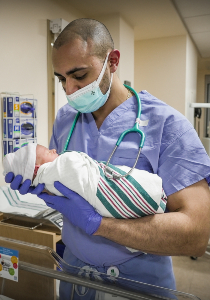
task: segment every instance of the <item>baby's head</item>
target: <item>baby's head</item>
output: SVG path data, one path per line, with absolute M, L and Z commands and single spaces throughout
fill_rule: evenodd
M 36 151 L 36 158 L 34 172 L 33 177 L 34 179 L 37 174 L 39 167 L 45 163 L 54 161 L 58 156 L 55 149 L 50 150 L 47 148 L 41 145 L 37 144 Z
M 9 172 L 13 172 L 15 176 L 19 174 L 23 176 L 23 178 L 22 182 L 26 180 L 26 179 L 30 179 L 32 181 L 36 175 L 38 170 L 41 165 L 45 163 L 54 161 L 58 156 L 55 149 L 51 150 L 50 150 L 43 146 L 37 144 L 31 143 L 30 142 L 27 146 L 23 147 L 16 151 L 17 152 L 7 154 L 4 158 L 3 163 L 4 170 L 3 175 L 5 175 Z

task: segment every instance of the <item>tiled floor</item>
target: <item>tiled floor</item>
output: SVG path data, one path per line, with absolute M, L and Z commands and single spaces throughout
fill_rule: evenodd
M 183 292 L 192 294 L 198 297 L 202 300 L 210 300 L 210 256 L 206 255 L 200 257 L 196 260 L 193 260 L 189 257 L 173 257 L 173 263 L 177 286 L 177 290 Z

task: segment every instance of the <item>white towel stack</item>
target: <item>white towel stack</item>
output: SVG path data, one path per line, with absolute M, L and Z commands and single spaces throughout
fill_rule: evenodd
M 35 217 L 41 212 L 45 211 L 48 207 L 43 200 L 39 198 L 35 195 L 30 194 L 22 195 L 17 191 L 12 190 L 9 186 L 1 186 L 0 189 L 0 211 L 4 213 L 8 213 L 20 215 L 24 215 L 30 217 Z

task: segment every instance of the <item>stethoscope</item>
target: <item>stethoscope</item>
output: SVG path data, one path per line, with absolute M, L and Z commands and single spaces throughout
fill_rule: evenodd
M 134 126 L 132 128 L 125 131 L 121 133 L 120 137 L 118 139 L 114 149 L 109 157 L 105 167 L 104 173 L 107 178 L 110 179 L 120 179 L 120 178 L 128 176 L 136 166 L 138 160 L 145 141 L 145 135 L 143 131 L 139 129 L 141 113 L 141 101 L 139 96 L 135 90 L 129 86 L 124 84 L 124 86 L 132 92 L 133 92 L 137 100 L 138 106 L 137 116 L 135 122 Z M 114 174 L 112 169 L 108 166 L 111 159 L 116 150 L 122 141 L 125 135 L 132 132 L 136 132 L 138 133 L 142 136 L 141 137 L 138 154 L 134 164 L 132 168 L 127 173 L 122 175 L 120 174 Z M 68 135 L 64 148 L 62 153 L 66 152 L 72 135 L 78 119 L 81 113 L 79 111 L 76 115 Z

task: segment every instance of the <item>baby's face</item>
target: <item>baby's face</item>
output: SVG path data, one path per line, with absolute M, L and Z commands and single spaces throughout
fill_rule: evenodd
M 45 163 L 54 161 L 58 156 L 55 149 L 50 150 L 47 148 L 41 145 L 37 145 L 36 150 L 36 165 L 41 165 Z

